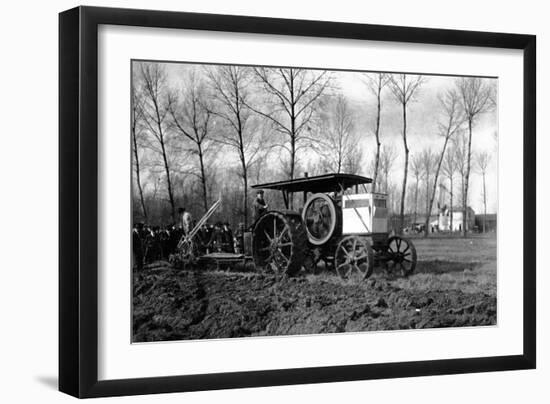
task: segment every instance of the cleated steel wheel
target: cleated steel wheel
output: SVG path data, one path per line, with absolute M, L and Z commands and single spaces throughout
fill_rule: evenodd
M 388 269 L 391 271 L 399 271 L 404 276 L 409 276 L 415 269 L 417 261 L 417 256 L 415 247 L 409 239 L 398 236 L 393 236 L 388 239 L 387 251 L 388 263 Z
M 344 279 L 353 279 L 362 280 L 368 278 L 372 273 L 374 266 L 374 252 L 367 239 L 363 237 L 355 236 L 346 236 L 339 242 L 335 252 L 334 261 L 335 270 L 340 277 Z
M 283 213 L 275 211 L 271 211 L 263 215 L 255 224 L 253 236 L 253 251 L 254 261 L 257 267 L 262 267 L 277 274 L 293 275 L 300 270 L 306 258 L 307 250 L 307 237 L 299 214 L 295 213 Z

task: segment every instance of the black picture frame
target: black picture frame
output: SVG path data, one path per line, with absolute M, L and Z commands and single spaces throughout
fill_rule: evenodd
M 59 284 L 59 390 L 77 397 L 96 397 L 314 383 L 525 369 L 533 369 L 536 365 L 536 159 L 536 36 L 526 35 L 342 23 L 176 12 L 86 7 L 78 7 L 59 14 Z M 518 49 L 523 51 L 524 68 L 523 85 L 523 140 L 524 144 L 523 231 L 514 230 L 523 243 L 523 351 L 521 355 L 324 367 L 304 368 L 98 381 L 98 254 L 98 104 L 98 28 L 99 24 L 303 36 L 322 38 L 336 38 L 413 43 Z

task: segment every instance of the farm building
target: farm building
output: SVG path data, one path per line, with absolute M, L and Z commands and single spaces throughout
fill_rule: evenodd
M 484 225 L 485 223 L 485 231 L 488 232 L 495 232 L 497 228 L 497 214 L 476 214 L 475 217 L 475 224 L 479 230 L 479 231 L 483 231 Z
M 462 231 L 463 219 L 463 213 L 462 208 L 453 208 L 452 213 L 452 224 L 451 221 L 451 209 L 442 209 L 439 214 L 439 231 Z M 471 230 L 475 227 L 476 223 L 476 216 L 474 210 L 470 207 L 468 207 L 466 212 L 467 216 L 467 230 Z
M 425 225 L 426 215 L 418 215 L 416 221 L 417 222 L 412 222 L 410 227 L 414 231 L 419 232 L 423 232 L 424 230 Z M 432 233 L 438 231 L 438 216 L 436 215 L 431 215 L 429 219 L 429 232 Z
M 412 214 L 406 214 L 404 218 L 404 223 L 403 225 L 405 233 L 418 233 L 424 231 L 425 221 L 426 216 L 421 214 L 417 214 L 416 216 Z M 400 222 L 400 217 L 396 214 L 388 218 L 388 227 L 390 231 L 398 231 Z M 438 231 L 438 215 L 431 215 L 429 223 L 430 223 L 430 232 L 434 232 Z

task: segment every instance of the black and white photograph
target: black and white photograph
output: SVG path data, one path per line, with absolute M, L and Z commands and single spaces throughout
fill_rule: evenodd
M 497 325 L 497 274 L 498 78 L 423 73 L 325 70 L 318 68 L 203 64 L 169 61 L 135 60 L 131 61 L 132 231 L 133 269 L 132 342 L 143 342 L 295 335 Z
M 0 160 L 2 181 L 2 376 L 1 403 L 74 403 L 76 399 L 109 399 L 109 403 L 335 404 L 364 402 L 442 404 L 529 402 L 546 403 L 550 376 L 550 351 L 543 342 L 550 339 L 550 273 L 544 251 L 550 243 L 550 187 L 544 183 L 550 170 L 550 125 L 545 113 L 549 109 L 550 25 L 542 2 L 484 2 L 468 0 L 452 5 L 432 0 L 382 2 L 282 0 L 276 2 L 204 0 L 199 2 L 95 0 L 86 5 L 70 0 L 54 2 L 7 2 L 3 24 L 3 155 Z

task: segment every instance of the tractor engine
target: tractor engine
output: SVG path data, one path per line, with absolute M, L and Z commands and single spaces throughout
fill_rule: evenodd
M 376 193 L 365 193 L 361 194 L 344 195 L 343 200 L 342 219 L 343 223 L 342 230 L 342 234 L 387 233 L 388 227 L 388 222 L 387 195 Z

